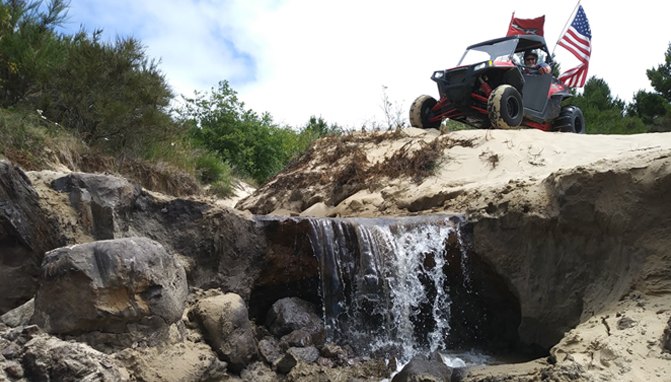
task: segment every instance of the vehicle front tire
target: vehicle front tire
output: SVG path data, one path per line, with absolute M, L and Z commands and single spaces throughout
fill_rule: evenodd
M 411 126 L 424 129 L 431 128 L 440 128 L 440 122 L 433 122 L 429 120 L 433 115 L 431 110 L 437 103 L 436 99 L 428 95 L 421 95 L 413 102 L 410 109 L 409 118 Z
M 518 127 L 521 123 L 523 119 L 523 104 L 521 95 L 517 89 L 510 85 L 500 85 L 493 90 L 489 97 L 487 108 L 492 128 L 507 129 Z
M 561 110 L 559 115 L 553 124 L 556 130 L 563 132 L 567 132 L 583 134 L 585 133 L 585 122 L 583 114 L 580 108 L 573 106 L 564 106 Z

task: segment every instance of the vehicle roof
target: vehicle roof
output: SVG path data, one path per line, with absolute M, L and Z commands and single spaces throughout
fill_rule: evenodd
M 547 49 L 545 41 L 543 36 L 535 35 L 515 35 L 489 40 L 472 45 L 466 48 L 470 49 L 482 46 L 490 45 L 509 40 L 519 40 L 517 46 L 516 51 L 523 51 L 531 49 L 542 48 Z

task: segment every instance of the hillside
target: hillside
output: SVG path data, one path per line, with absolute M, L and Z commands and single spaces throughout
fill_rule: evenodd
M 671 133 L 631 135 L 582 135 L 524 130 L 469 130 L 444 133 L 411 129 L 398 132 L 351 136 L 320 141 L 311 152 L 236 206 L 254 213 L 293 216 L 395 216 L 460 213 L 473 223 L 474 250 L 505 279 L 521 302 L 522 318 L 520 336 L 553 348 L 550 352 L 557 380 L 668 380 L 671 363 L 669 348 L 671 289 L 670 212 L 671 172 Z M 470 380 L 507 380 L 501 375 L 516 376 L 514 380 L 535 380 L 548 364 L 544 361 L 522 365 L 490 367 L 471 374 Z M 486 379 L 488 375 L 503 379 Z
M 448 251 L 463 240 L 444 238 L 445 256 L 467 256 L 473 267 L 471 283 L 481 286 L 471 297 L 492 315 L 485 328 L 487 335 L 509 338 L 521 349 L 509 349 L 511 358 L 488 363 L 452 364 L 465 381 L 517 381 L 668 380 L 671 376 L 671 240 L 671 133 L 629 135 L 582 135 L 524 130 L 468 130 L 443 133 L 435 130 L 406 129 L 392 132 L 360 133 L 320 139 L 303 155 L 263 186 L 236 203 L 199 196 L 166 195 L 141 187 L 138 182 L 106 173 L 73 172 L 59 164 L 58 170 L 27 171 L 9 162 L 0 160 L 0 296 L 0 348 L 0 379 L 24 381 L 39 378 L 168 381 L 243 380 L 382 380 L 396 371 L 387 354 L 359 354 L 355 346 L 326 342 L 317 250 L 308 233 L 313 223 L 349 224 L 360 224 L 359 217 L 394 219 L 413 215 L 412 224 L 436 224 L 455 213 L 468 239 L 467 249 Z M 467 321 L 460 329 L 472 330 Z

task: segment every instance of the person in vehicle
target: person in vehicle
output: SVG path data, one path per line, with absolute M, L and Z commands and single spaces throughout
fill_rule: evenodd
M 546 74 L 551 72 L 551 68 L 548 64 L 544 62 L 542 63 L 538 63 L 538 54 L 534 51 L 528 50 L 524 52 L 524 66 L 526 69 L 537 70 L 541 74 Z

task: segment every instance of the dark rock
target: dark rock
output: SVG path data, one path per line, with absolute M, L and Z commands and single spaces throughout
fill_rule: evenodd
M 412 358 L 410 362 L 404 366 L 402 370 L 392 378 L 392 382 L 448 382 L 452 381 L 453 369 L 447 366 L 442 360 L 439 355 L 435 354 L 428 358 L 422 355 L 418 355 Z
M 661 345 L 664 352 L 671 353 L 671 317 L 670 317 L 666 327 L 663 334 L 662 341 Z
M 282 357 L 276 360 L 272 365 L 273 369 L 282 374 L 287 374 L 297 365 L 298 361 L 293 354 L 285 353 Z
M 289 297 L 278 300 L 273 305 L 267 315 L 265 324 L 272 334 L 276 336 L 281 337 L 299 329 L 304 329 L 310 331 L 319 330 L 323 325 L 320 317 L 315 313 L 316 309 L 312 304 L 299 298 L 293 297 Z
M 617 328 L 620 330 L 624 330 L 632 327 L 636 325 L 636 321 L 628 317 L 625 316 L 617 320 Z
M 17 362 L 10 361 L 5 363 L 4 370 L 5 372 L 10 378 L 15 379 L 19 379 L 23 377 L 24 375 L 23 367 Z
M 324 343 L 325 337 L 325 333 L 321 326 L 312 326 L 308 328 L 295 330 L 281 338 L 281 343 L 287 347 L 295 346 L 298 347 L 312 346 L 314 345 L 318 346 Z
M 141 190 L 139 186 L 133 185 L 125 179 L 109 175 L 101 174 L 71 173 L 66 176 L 53 180 L 51 186 L 56 191 L 68 193 L 72 207 L 78 211 L 83 228 L 98 240 L 113 239 L 116 232 L 128 230 L 124 225 L 127 219 L 123 218 L 128 214 L 133 203 L 140 194 Z
M 37 288 L 40 270 L 39 266 L 46 251 L 64 245 L 65 240 L 59 229 L 57 224 L 42 208 L 39 203 L 39 197 L 25 173 L 17 167 L 6 161 L 0 161 L 0 315 L 24 303 L 33 297 Z
M 95 350 L 87 345 L 74 342 L 67 342 L 50 336 L 43 332 L 35 332 L 35 326 L 14 328 L 0 333 L 0 338 L 11 341 L 12 345 L 19 349 L 12 356 L 10 361 L 0 362 L 0 367 L 10 378 L 24 378 L 29 381 L 61 381 L 70 382 L 87 380 L 104 381 L 129 381 L 130 377 L 128 371 L 109 356 Z
M 314 347 L 304 347 L 306 348 L 294 347 L 289 348 L 285 354 L 279 359 L 274 362 L 272 366 L 278 373 L 287 374 L 299 363 L 310 364 L 315 363 L 319 358 L 319 351 Z
M 258 352 L 252 324 L 249 319 L 247 307 L 241 297 L 232 293 L 210 297 L 200 300 L 190 313 L 190 317 L 198 321 L 204 330 L 206 340 L 222 359 L 228 363 L 231 370 L 238 373 L 257 358 Z
M 265 239 L 259 232 L 255 222 L 251 217 L 239 212 L 223 208 L 217 208 L 203 201 L 196 200 L 159 198 L 148 192 L 143 192 L 135 202 L 134 208 L 128 218 L 129 232 L 134 235 L 150 237 L 161 243 L 172 253 L 178 253 L 188 257 L 187 275 L 190 286 L 206 289 L 215 288 L 240 295 L 245 301 L 249 300 L 253 285 L 264 265 Z
M 185 272 L 172 256 L 158 243 L 146 238 L 126 238 L 64 247 L 48 252 L 44 258 L 42 282 L 35 298 L 35 313 L 32 321 L 51 333 L 74 334 L 96 331 L 114 333 L 127 333 L 129 324 L 146 324 L 152 331 L 178 321 L 182 316 L 188 291 Z

